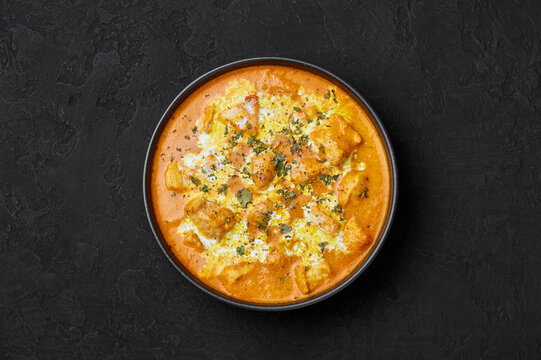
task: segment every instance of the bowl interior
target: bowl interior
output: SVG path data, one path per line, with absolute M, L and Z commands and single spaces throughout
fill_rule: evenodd
M 362 96 L 348 84 L 336 76 L 323 69 L 311 64 L 296 60 L 272 57 L 265 57 L 242 60 L 219 67 L 201 76 L 186 87 L 172 102 L 161 118 L 153 134 L 147 150 L 144 169 L 143 185 L 145 208 L 152 231 L 160 246 L 173 266 L 190 282 L 206 293 L 229 304 L 255 310 L 289 310 L 310 305 L 323 300 L 335 294 L 347 286 L 361 274 L 370 264 L 380 249 L 388 234 L 395 213 L 398 189 L 396 161 L 389 138 L 378 116 Z M 180 104 L 196 90 L 208 81 L 228 72 L 246 67 L 259 65 L 279 65 L 297 68 L 311 72 L 326 79 L 340 87 L 359 103 L 370 117 L 379 134 L 385 149 L 390 171 L 390 184 L 391 188 L 387 213 L 383 228 L 377 241 L 358 268 L 333 287 L 324 292 L 309 298 L 293 302 L 270 304 L 266 304 L 242 301 L 218 292 L 211 288 L 196 277 L 178 260 L 169 247 L 157 223 L 153 208 L 150 187 L 150 172 L 154 151 L 159 138 L 165 125 Z

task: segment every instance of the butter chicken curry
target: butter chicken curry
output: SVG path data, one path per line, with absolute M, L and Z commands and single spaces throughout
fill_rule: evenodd
M 151 162 L 151 197 L 157 223 L 173 253 L 191 273 L 218 292 L 243 301 L 274 304 L 292 302 L 314 296 L 333 287 L 358 268 L 378 238 L 385 221 L 390 197 L 390 172 L 384 146 L 369 116 L 358 102 L 334 83 L 313 73 L 287 66 L 257 65 L 229 72 L 206 83 L 181 103 L 162 131 Z

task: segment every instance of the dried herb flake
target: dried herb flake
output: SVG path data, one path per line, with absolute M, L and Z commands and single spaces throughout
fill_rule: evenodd
M 359 197 L 364 198 L 368 198 L 367 191 L 368 193 L 368 188 L 364 187 L 366 188 L 359 194 Z
M 292 227 L 286 224 L 280 224 L 280 228 L 281 234 L 285 234 L 290 232 L 292 231 Z
M 190 179 L 194 185 L 198 186 L 202 183 L 201 182 L 199 179 L 192 175 L 189 175 Z
M 239 256 L 244 256 L 245 252 L 245 247 L 243 245 L 236 247 L 236 251 Z
M 227 194 L 228 189 L 228 185 L 227 184 L 223 184 L 218 188 L 217 192 L 220 193 L 225 194 L 223 195 Z
M 202 186 L 202 188 L 201 186 L 199 190 L 205 192 L 207 192 L 207 194 L 210 190 L 206 184 Z
M 236 194 L 236 196 L 240 203 L 242 207 L 246 208 L 248 203 L 250 202 L 252 198 L 252 194 L 250 190 L 245 188 L 246 189 L 239 190 Z

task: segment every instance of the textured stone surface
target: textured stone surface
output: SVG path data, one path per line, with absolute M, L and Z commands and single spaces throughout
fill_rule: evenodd
M 199 359 L 310 358 L 541 359 L 541 33 L 541 3 L 537 1 L 368 1 L 363 4 L 351 1 L 171 1 L 53 1 L 31 2 L 3 0 L 0 9 L 0 357 L 18 359 L 139 359 L 192 358 Z M 392 138 L 398 158 L 401 184 L 398 216 L 390 238 L 371 268 L 344 292 L 313 307 L 286 313 L 258 313 L 234 308 L 208 297 L 184 280 L 168 262 L 152 236 L 144 214 L 141 179 L 145 149 L 159 117 L 176 94 L 193 79 L 216 66 L 241 58 L 266 55 L 286 56 L 311 62 L 338 74 L 362 92 L 379 113 Z

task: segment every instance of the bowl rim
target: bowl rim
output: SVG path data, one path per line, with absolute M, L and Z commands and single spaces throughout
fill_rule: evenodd
M 164 253 L 174 267 L 191 283 L 205 293 L 228 304 L 249 310 L 280 311 L 297 309 L 312 305 L 329 298 L 338 293 L 349 285 L 355 280 L 367 269 L 379 252 L 388 236 L 395 216 L 398 196 L 398 176 L 395 155 L 388 135 L 379 117 L 363 96 L 344 80 L 332 73 L 320 67 L 304 61 L 282 57 L 253 57 L 231 62 L 208 71 L 191 82 L 175 97 L 162 116 L 157 124 L 149 142 L 145 158 L 143 177 L 143 195 L 145 210 L 153 235 Z M 328 79 L 343 88 L 360 103 L 368 113 L 382 140 L 389 161 L 391 188 L 391 196 L 386 221 L 380 234 L 378 241 L 357 269 L 341 280 L 338 284 L 322 293 L 297 302 L 273 304 L 267 304 L 247 302 L 227 296 L 205 284 L 187 270 L 168 248 L 165 239 L 162 239 L 161 232 L 155 221 L 149 186 L 150 182 L 150 168 L 155 147 L 163 129 L 171 116 L 180 104 L 197 89 L 209 81 L 225 73 L 246 67 L 259 65 L 282 65 L 305 70 Z

